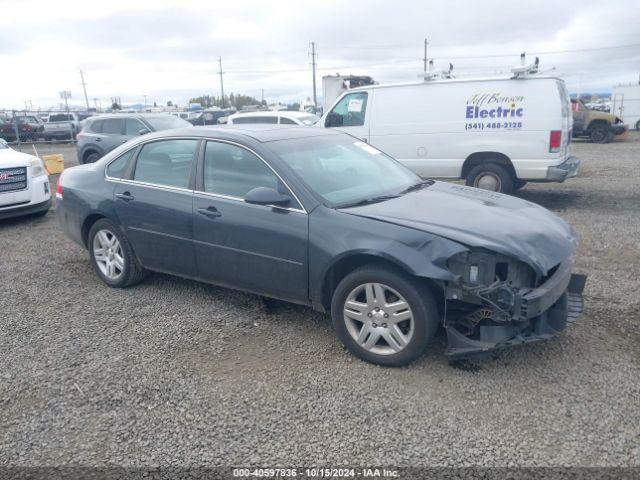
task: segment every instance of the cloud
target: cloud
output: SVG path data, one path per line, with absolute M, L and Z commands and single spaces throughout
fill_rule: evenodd
M 163 0 L 130 2 L 122 0 L 42 1 L 4 1 L 0 21 L 0 63 L 3 67 L 3 87 L 0 91 L 0 107 L 21 107 L 26 99 L 44 107 L 58 105 L 58 91 L 72 90 L 74 104 L 83 100 L 78 70 L 84 70 L 90 98 L 107 99 L 118 95 L 126 102 L 139 102 L 144 96 L 163 104 L 169 99 L 182 104 L 197 93 L 219 94 L 218 57 L 223 59 L 225 90 L 259 96 L 263 88 L 268 101 L 298 101 L 311 95 L 309 41 L 318 43 L 318 86 L 322 75 L 336 72 L 370 74 L 380 82 L 415 81 L 422 68 L 423 38 L 429 38 L 429 55 L 442 68 L 452 62 L 458 75 L 487 75 L 509 70 L 522 51 L 540 55 L 542 65 L 564 75 L 570 89 L 609 90 L 615 83 L 636 81 L 640 67 L 640 47 L 594 50 L 607 46 L 640 44 L 640 29 L 636 28 L 640 5 L 636 0 L 620 0 L 612 4 L 593 0 L 583 0 L 577 8 L 574 1 L 542 0 L 530 4 L 490 0 L 484 2 L 411 0 L 391 2 L 379 0 L 324 1 L 320 2 L 237 0 L 233 2 L 210 2 Z

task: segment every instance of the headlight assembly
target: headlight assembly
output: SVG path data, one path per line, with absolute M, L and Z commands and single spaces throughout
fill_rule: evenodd
M 47 175 L 47 172 L 43 163 L 39 158 L 35 157 L 31 159 L 32 175 L 32 177 L 36 178 L 45 175 Z

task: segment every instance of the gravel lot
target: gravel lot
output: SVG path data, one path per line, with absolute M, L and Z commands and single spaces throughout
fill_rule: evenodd
M 512 349 L 470 371 L 449 367 L 441 341 L 418 362 L 404 369 L 386 369 L 366 364 L 346 353 L 333 334 L 327 317 L 302 307 L 283 305 L 268 313 L 258 297 L 163 275 L 153 275 L 140 285 L 123 291 L 106 288 L 91 270 L 87 253 L 60 234 L 53 211 L 41 219 L 19 219 L 0 222 L 0 359 L 0 465 L 62 465 L 66 464 L 146 466 L 247 465 L 350 465 L 631 466 L 640 466 L 640 186 L 640 137 L 634 132 L 628 141 L 605 145 L 575 142 L 573 150 L 584 161 L 580 177 L 563 184 L 529 185 L 518 195 L 549 208 L 570 222 L 582 236 L 577 271 L 588 274 L 585 315 L 562 336 L 547 343 Z M 75 161 L 72 147 L 56 148 Z

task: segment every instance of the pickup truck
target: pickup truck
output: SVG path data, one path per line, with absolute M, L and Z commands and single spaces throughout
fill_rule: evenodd
M 45 140 L 60 139 L 74 138 L 80 129 L 80 120 L 77 114 L 72 112 L 67 113 L 60 113 L 50 114 L 44 128 L 44 136 Z

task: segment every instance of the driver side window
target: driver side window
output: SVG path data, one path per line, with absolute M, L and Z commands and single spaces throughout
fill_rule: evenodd
M 342 122 L 341 126 L 345 127 L 352 126 L 364 126 L 368 94 L 365 92 L 355 92 L 346 95 L 338 102 L 332 110 L 329 115 L 335 114 L 340 116 L 342 118 Z

